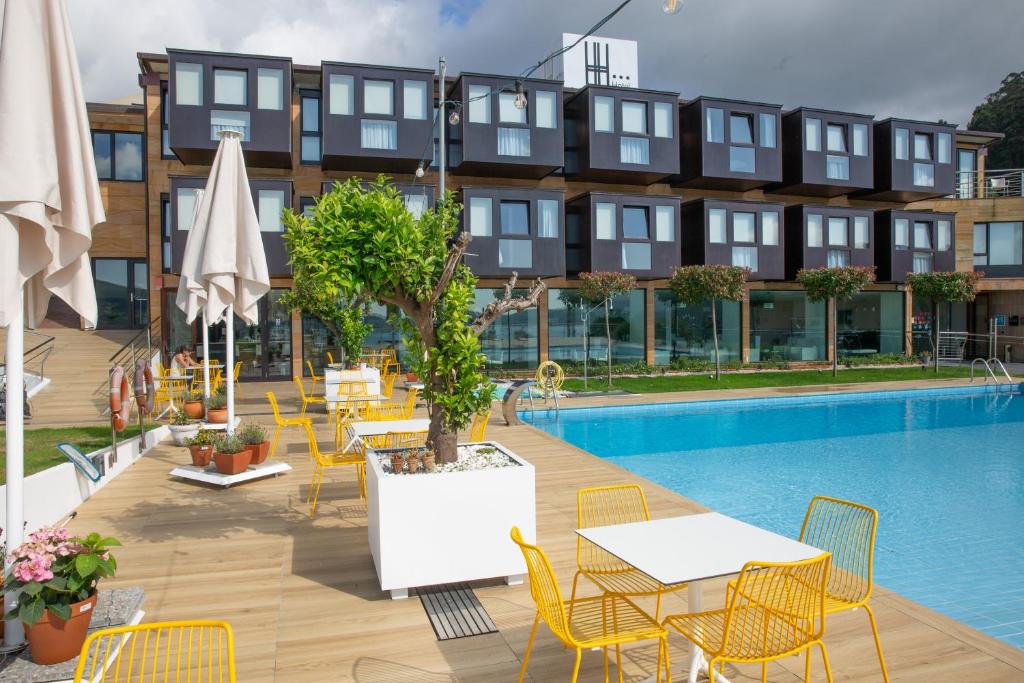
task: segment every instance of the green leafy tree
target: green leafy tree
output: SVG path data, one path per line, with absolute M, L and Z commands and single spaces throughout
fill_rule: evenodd
M 372 328 L 364 319 L 366 305 L 361 299 L 352 300 L 338 294 L 329 292 L 318 280 L 316 274 L 293 263 L 293 288 L 285 293 L 280 300 L 281 304 L 293 310 L 298 310 L 318 318 L 338 342 L 346 358 L 358 359 L 364 343 Z
M 415 219 L 406 208 L 403 197 L 383 175 L 365 189 L 357 178 L 335 184 L 333 191 L 323 195 L 310 216 L 291 213 L 285 215 L 285 240 L 294 268 L 304 271 L 327 296 L 370 301 L 397 308 L 405 315 L 399 321 L 413 370 L 423 380 L 430 421 L 428 441 L 439 463 L 456 461 L 457 431 L 467 425 L 475 413 L 490 406 L 492 387 L 484 374 L 486 357 L 481 353 L 478 336 L 505 313 L 521 311 L 535 305 L 545 286 L 538 278 L 522 298 L 512 295 L 518 278 L 515 272 L 505 286 L 504 295 L 488 304 L 468 325 L 477 280 L 462 260 L 472 236 L 459 230 L 461 206 L 448 193 L 435 208 Z
M 837 314 L 837 302 L 851 299 L 856 294 L 875 281 L 874 267 L 854 266 L 834 267 L 803 269 L 797 273 L 796 281 L 803 286 L 810 301 L 814 302 L 825 301 L 831 310 L 830 341 L 832 349 L 832 368 L 834 378 L 838 373 Z
M 977 291 L 977 283 L 984 273 L 972 271 L 957 271 L 947 272 L 942 271 L 927 273 L 917 273 L 907 274 L 906 283 L 910 288 L 914 296 L 930 300 L 935 307 L 934 342 L 934 370 L 938 373 L 938 358 L 940 321 L 938 304 L 945 302 L 969 302 L 975 299 Z
M 997 169 L 1024 168 L 1024 71 L 1009 74 L 1003 80 L 999 89 L 987 96 L 984 102 L 975 108 L 968 127 L 971 129 L 1003 133 L 1006 138 L 990 150 L 986 162 L 988 168 Z
M 715 365 L 715 374 L 716 380 L 720 379 L 720 353 L 717 329 L 717 318 L 716 307 L 718 301 L 742 301 L 745 290 L 745 284 L 749 270 L 738 266 L 712 265 L 681 266 L 675 269 L 669 283 L 670 288 L 680 302 L 689 305 L 702 305 L 707 301 L 711 302 L 712 324 L 712 335 L 714 343 Z
M 607 348 L 607 384 L 610 389 L 612 385 L 612 341 L 610 321 L 610 304 L 613 297 L 626 293 L 636 287 L 636 277 L 616 272 L 586 272 L 580 274 L 579 295 L 585 300 L 595 304 L 603 303 L 605 316 L 605 325 Z M 588 363 L 590 359 L 584 358 L 584 364 Z

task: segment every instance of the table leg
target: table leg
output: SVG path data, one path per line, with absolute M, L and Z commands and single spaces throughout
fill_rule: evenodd
M 700 673 L 707 674 L 709 668 L 705 653 L 695 643 L 691 643 L 691 652 L 688 683 L 696 683 Z M 688 602 L 687 609 L 690 614 L 702 611 L 702 581 L 694 581 L 689 583 L 687 588 L 688 596 Z M 718 674 L 714 680 L 724 683 L 729 683 L 728 679 L 723 675 Z

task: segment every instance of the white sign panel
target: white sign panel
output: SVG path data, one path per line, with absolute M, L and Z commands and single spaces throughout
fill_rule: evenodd
M 638 50 L 636 41 L 589 36 L 578 44 L 550 63 L 547 75 L 551 78 L 564 81 L 565 87 L 580 88 L 591 84 L 624 87 L 639 87 L 638 68 Z M 567 47 L 578 41 L 581 35 L 565 33 L 562 38 L 562 47 Z

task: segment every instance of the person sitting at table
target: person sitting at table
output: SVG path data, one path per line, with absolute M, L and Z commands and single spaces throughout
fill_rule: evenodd
M 199 366 L 199 363 L 194 358 L 190 349 L 186 345 L 181 345 L 172 359 L 171 366 L 172 374 L 182 374 L 180 370 L 186 370 L 190 368 Z

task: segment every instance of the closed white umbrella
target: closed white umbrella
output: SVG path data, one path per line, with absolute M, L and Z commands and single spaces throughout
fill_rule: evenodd
M 241 147 L 241 132 L 229 129 L 221 132 L 221 141 L 187 239 L 176 300 L 178 307 L 185 312 L 187 321 L 191 324 L 202 311 L 206 317 L 204 324 L 224 318 L 226 330 L 226 353 L 225 372 L 227 376 L 228 433 L 232 433 L 234 426 L 234 342 L 233 313 L 252 326 L 258 323 L 258 300 L 270 290 L 270 281 L 257 214 L 254 207 Z
M 92 151 L 90 131 L 66 6 L 63 0 L 5 0 L 0 41 L 0 267 L 0 326 L 7 328 L 6 543 L 10 549 L 22 542 L 24 518 L 22 494 L 23 464 L 23 302 L 28 295 L 30 321 L 44 317 L 51 294 L 56 294 L 77 311 L 90 327 L 96 323 L 97 307 L 88 254 L 93 226 L 105 220 Z M 24 639 L 21 624 L 13 619 L 5 624 L 6 646 L 16 645 Z M 5 611 L 13 607 L 14 595 L 5 595 Z

